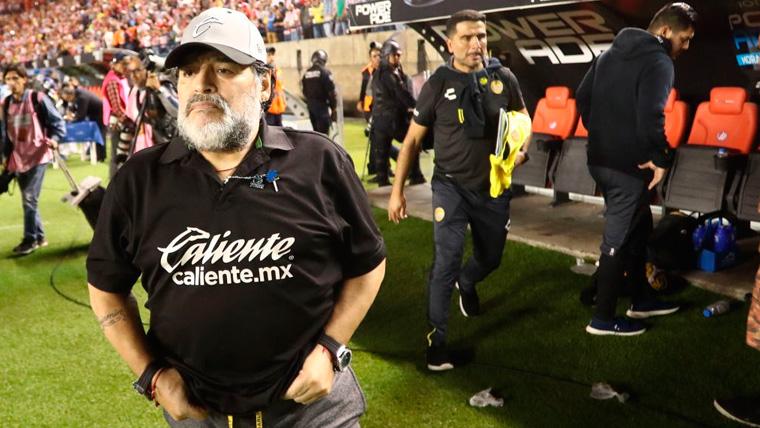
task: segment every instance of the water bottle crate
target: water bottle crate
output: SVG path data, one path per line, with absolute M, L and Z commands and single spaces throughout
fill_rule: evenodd
M 737 262 L 738 252 L 737 248 L 734 246 L 729 250 L 721 253 L 717 253 L 708 249 L 704 249 L 699 252 L 698 263 L 697 267 L 701 270 L 709 272 L 713 272 L 733 266 Z

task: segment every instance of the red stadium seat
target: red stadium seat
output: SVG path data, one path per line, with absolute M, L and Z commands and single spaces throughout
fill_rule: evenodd
M 578 118 L 578 114 L 575 99 L 570 98 L 570 88 L 561 86 L 555 86 L 546 88 L 545 97 L 538 102 L 533 119 L 533 132 L 555 136 L 563 140 L 572 135 Z
M 555 171 L 552 180 L 555 193 L 571 193 L 595 196 L 597 192 L 597 185 L 589 173 L 587 163 L 587 154 L 588 132 L 581 120 L 579 120 L 573 136 L 565 140 L 562 146 Z M 556 200 L 560 199 L 555 195 Z
M 710 94 L 710 101 L 701 103 L 696 112 L 691 132 L 688 139 L 688 144 L 731 149 L 743 154 L 749 154 L 753 142 L 757 126 L 757 104 L 746 102 L 747 94 L 743 88 L 735 87 L 715 87 Z
M 527 152 L 532 160 L 514 171 L 513 182 L 518 185 L 527 185 L 537 187 L 546 187 L 550 185 L 549 178 L 553 175 L 554 165 L 563 141 L 572 135 L 578 118 L 578 114 L 575 99 L 570 98 L 570 88 L 561 86 L 553 86 L 546 89 L 544 98 L 539 101 L 532 119 L 532 133 L 531 142 Z
M 710 101 L 701 103 L 697 109 L 691 131 L 686 144 L 677 148 L 672 168 L 670 169 L 664 189 L 664 203 L 667 208 L 694 211 L 704 213 L 734 208 L 734 193 L 729 193 L 738 179 L 747 183 L 746 175 L 751 171 L 742 171 L 741 165 L 746 162 L 754 141 L 757 124 L 757 105 L 746 101 L 747 94 L 744 89 L 736 87 L 716 87 L 711 90 Z M 719 149 L 727 149 L 729 153 L 719 153 Z
M 688 105 L 684 102 L 678 100 L 678 93 L 676 89 L 672 89 L 670 93 L 664 110 L 665 118 L 665 132 L 667 140 L 671 148 L 676 149 L 682 142 L 685 134 L 688 118 Z

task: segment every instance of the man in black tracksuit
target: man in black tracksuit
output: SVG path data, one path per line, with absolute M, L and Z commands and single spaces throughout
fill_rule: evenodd
M 500 266 L 509 228 L 511 191 L 507 189 L 494 198 L 489 193 L 491 164 L 488 157 L 495 151 L 500 109 L 528 114 L 516 76 L 495 59 L 488 57 L 486 15 L 474 10 L 462 10 L 451 15 L 446 24 L 447 43 L 452 57 L 448 63 L 438 68 L 421 89 L 409 128 L 398 158 L 395 180 L 388 204 L 389 220 L 397 223 L 406 217 L 406 200 L 404 194 L 404 180 L 428 133 L 433 134 L 435 163 L 431 184 L 432 193 L 434 254 L 428 285 L 428 322 L 431 329 L 427 335 L 426 361 L 428 370 L 439 371 L 454 369 L 457 362 L 447 345 L 449 311 L 453 290 L 458 289 L 460 310 L 466 318 L 481 314 L 477 286 Z M 463 264 L 468 227 L 472 237 L 472 253 Z M 515 155 L 515 167 L 523 164 L 527 159 L 524 145 Z
M 589 170 L 602 192 L 606 203 L 605 224 L 599 267 L 597 273 L 598 290 L 594 315 L 586 330 L 591 335 L 638 335 L 646 330 L 640 321 L 614 317 L 619 287 L 625 282 L 632 291 L 632 303 L 625 315 L 638 319 L 673 313 L 679 309 L 677 305 L 657 301 L 647 293 L 646 264 L 646 243 L 652 228 L 652 216 L 649 206 L 650 190 L 657 185 L 670 165 L 671 157 L 664 131 L 664 107 L 674 80 L 673 59 L 688 48 L 694 33 L 697 15 L 692 7 L 684 3 L 674 3 L 665 6 L 657 12 L 646 31 L 635 28 L 624 28 L 616 37 L 610 49 L 602 54 L 587 73 L 577 91 L 577 100 L 583 120 L 589 130 L 588 160 Z
M 400 59 L 402 52 L 399 44 L 394 40 L 387 40 L 381 48 L 381 62 L 379 68 L 372 74 L 372 87 L 373 97 L 371 141 L 376 174 L 376 181 L 380 187 L 390 185 L 388 178 L 388 166 L 393 140 L 403 141 L 408 128 L 411 111 L 415 105 L 415 100 L 411 91 L 411 83 L 401 67 Z M 410 176 L 410 185 L 420 184 L 426 181 L 421 171 L 418 155 L 412 165 Z
M 325 67 L 328 59 L 327 53 L 323 50 L 319 49 L 313 53 L 311 60 L 312 66 L 305 73 L 301 81 L 302 91 L 306 99 L 311 123 L 314 131 L 325 134 L 329 134 L 330 123 L 336 121 L 337 115 L 337 97 L 335 85 L 331 72 Z

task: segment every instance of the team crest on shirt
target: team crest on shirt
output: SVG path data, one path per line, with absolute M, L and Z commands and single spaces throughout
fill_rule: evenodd
M 502 93 L 504 88 L 504 87 L 503 83 L 499 80 L 493 80 L 490 85 L 491 90 L 494 94 L 498 95 Z

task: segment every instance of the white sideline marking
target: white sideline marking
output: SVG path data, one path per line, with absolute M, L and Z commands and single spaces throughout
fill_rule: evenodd
M 10 225 L 0 226 L 0 230 L 15 229 L 19 229 L 23 228 L 23 224 L 13 224 L 15 225 Z M 50 224 L 49 222 L 43 222 L 43 226 L 46 226 Z

